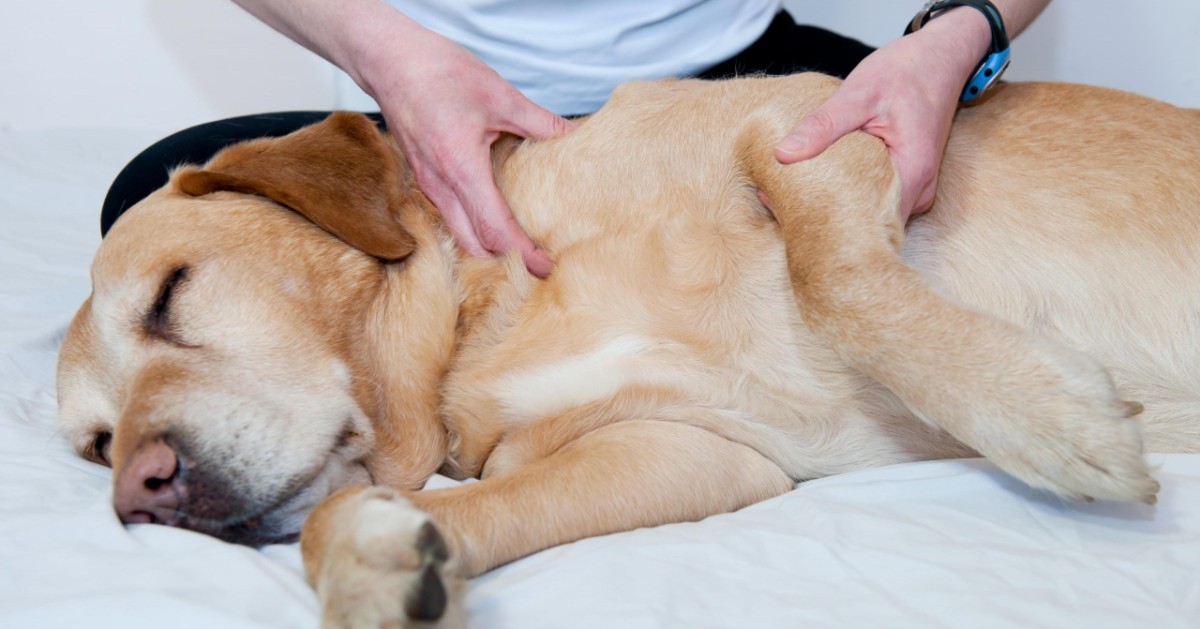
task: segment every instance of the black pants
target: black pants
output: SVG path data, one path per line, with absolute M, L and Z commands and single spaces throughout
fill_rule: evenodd
M 166 183 L 170 169 L 186 163 L 204 163 L 226 146 L 249 139 L 284 136 L 302 127 L 324 120 L 330 111 L 294 111 L 244 116 L 198 125 L 176 133 L 154 144 L 132 159 L 117 176 L 106 195 L 101 213 L 101 235 L 105 234 L 124 211 Z M 752 74 L 785 75 L 803 71 L 816 71 L 844 78 L 873 49 L 857 41 L 811 26 L 799 25 L 785 12 L 780 12 L 757 42 L 734 57 L 698 74 L 696 78 L 719 79 Z M 382 128 L 384 124 L 381 114 L 369 114 Z

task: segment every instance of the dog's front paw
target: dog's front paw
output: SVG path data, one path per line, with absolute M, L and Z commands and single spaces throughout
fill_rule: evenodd
M 1144 455 L 1141 424 L 1135 417 L 1142 409 L 1140 404 L 1120 400 L 1107 373 L 1089 357 L 1064 348 L 1042 346 L 1044 362 L 1036 369 L 1029 371 L 1022 387 L 1012 392 L 1009 421 L 999 423 L 989 430 L 980 449 L 1002 468 L 1029 484 L 1067 497 L 1142 501 L 1153 504 L 1160 486 L 1152 477 Z
M 394 491 L 376 487 L 360 492 L 339 508 L 340 517 L 325 553 L 318 589 L 323 608 L 322 626 L 328 628 L 355 628 L 460 627 L 465 624 L 461 604 L 463 581 L 454 577 L 446 567 L 449 555 L 445 541 L 431 519 Z

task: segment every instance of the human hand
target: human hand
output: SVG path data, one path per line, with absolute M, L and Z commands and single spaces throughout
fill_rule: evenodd
M 481 256 L 519 249 L 530 272 L 545 278 L 552 266 L 550 258 L 533 243 L 517 223 L 494 182 L 490 146 L 504 133 L 541 140 L 569 132 L 575 125 L 535 105 L 467 50 L 427 29 L 386 3 L 370 0 L 235 0 L 239 5 L 286 36 L 333 62 L 379 103 L 390 130 L 413 170 L 421 189 L 438 208 L 457 243 L 471 254 Z
M 457 44 L 426 30 L 419 45 L 406 45 L 393 56 L 383 53 L 369 86 L 422 191 L 440 211 L 447 226 L 459 246 L 477 257 L 519 250 L 530 273 L 545 278 L 552 268 L 552 261 L 522 230 L 495 184 L 490 147 L 504 133 L 541 140 L 565 134 L 575 127 L 572 123 L 532 103 L 483 62 Z
M 987 24 L 981 17 L 972 21 L 972 8 L 965 13 L 953 12 L 933 20 L 923 29 L 885 45 L 863 60 L 828 101 L 804 118 L 775 148 L 777 161 L 790 164 L 817 156 L 844 135 L 859 129 L 884 140 L 901 182 L 900 217 L 903 221 L 930 208 L 935 195 L 938 171 L 963 86 L 985 50 L 991 34 L 981 31 Z

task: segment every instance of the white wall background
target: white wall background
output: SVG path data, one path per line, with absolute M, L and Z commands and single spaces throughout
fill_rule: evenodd
M 1068 81 L 1126 89 L 1184 106 L 1200 108 L 1200 0 L 1054 0 L 1037 20 L 1014 43 L 1011 66 L 1006 74 L 1006 79 Z M 784 5 L 799 19 L 879 46 L 900 34 L 923 0 L 784 0 Z
M 19 128 L 76 127 L 146 127 L 167 130 L 227 116 L 273 110 L 349 108 L 363 103 L 344 89 L 349 82 L 331 66 L 267 28 L 226 0 L 0 0 L 0 127 Z M 1016 44 L 1010 79 L 1064 80 L 1113 86 L 1153 96 L 1184 106 L 1200 107 L 1200 0 L 1057 0 Z M 827 27 L 877 46 L 897 36 L 922 0 L 786 0 L 785 4 L 800 20 Z

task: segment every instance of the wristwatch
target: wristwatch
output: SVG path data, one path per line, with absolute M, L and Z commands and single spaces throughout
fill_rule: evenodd
M 989 22 L 992 38 L 989 50 L 967 82 L 959 99 L 961 103 L 968 103 L 976 99 L 994 84 L 1008 67 L 1010 60 L 1010 49 L 1009 40 L 999 11 L 989 0 L 929 0 L 907 26 L 903 35 L 908 35 L 918 30 L 939 11 L 958 6 L 966 6 L 974 8 L 982 13 Z

